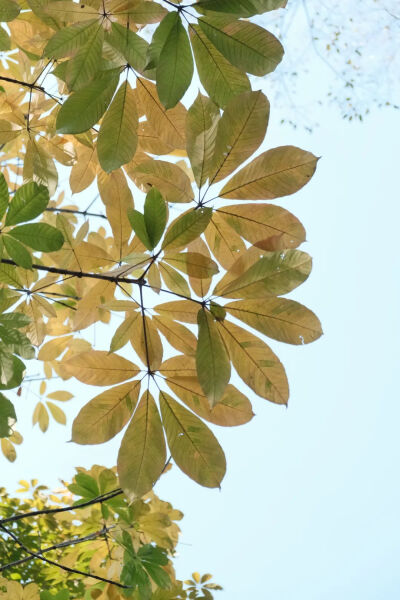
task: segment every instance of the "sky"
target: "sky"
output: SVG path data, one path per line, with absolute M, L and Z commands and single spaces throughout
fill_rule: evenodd
M 398 424 L 400 420 L 399 394 L 397 389 L 400 291 L 397 252 L 398 226 L 400 219 L 398 192 L 400 114 L 393 111 L 374 111 L 364 123 L 349 123 L 341 119 L 333 107 L 321 107 L 317 116 L 320 126 L 310 135 L 299 125 L 298 129 L 280 126 L 281 109 L 272 107 L 269 129 L 262 149 L 291 143 L 321 156 L 315 176 L 303 190 L 278 203 L 293 212 L 305 224 L 308 242 L 302 247 L 314 257 L 314 267 L 309 280 L 289 295 L 318 313 L 325 335 L 313 345 L 294 347 L 276 342 L 269 343 L 286 367 L 291 388 L 288 410 L 251 395 L 255 417 L 248 425 L 230 429 L 214 428 L 228 458 L 228 470 L 220 491 L 202 488 L 187 478 L 175 467 L 159 481 L 155 491 L 185 513 L 176 565 L 180 578 L 187 578 L 192 571 L 211 572 L 225 590 L 215 595 L 217 600 L 236 600 L 251 597 L 267 600 L 353 600 L 398 599 L 400 591 L 400 574 L 398 563 L 400 536 L 398 509 L 400 498 Z M 121 436 L 103 446 L 83 448 L 69 442 L 71 428 L 53 424 L 45 435 L 31 425 L 31 415 L 38 398 L 24 392 L 15 405 L 20 416 L 18 429 L 26 436 L 13 465 L 1 458 L 2 486 L 15 490 L 18 479 L 36 477 L 53 488 L 60 477 L 71 478 L 75 466 L 113 465 Z M 71 383 L 67 384 L 77 397 L 66 407 L 71 418 L 98 390 Z M 63 389 L 57 381 L 48 390 Z M 313 83 L 318 94 L 318 76 Z

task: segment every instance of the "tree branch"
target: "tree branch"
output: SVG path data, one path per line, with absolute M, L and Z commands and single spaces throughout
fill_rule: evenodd
M 63 208 L 49 207 L 48 207 L 44 210 L 50 212 L 65 213 L 74 214 L 78 215 L 96 217 L 104 219 L 107 219 L 106 215 L 98 213 L 92 213 L 92 212 L 76 210 Z
M 8 535 L 28 554 L 33 558 L 37 558 L 43 562 L 59 568 L 69 573 L 74 574 L 81 575 L 85 577 L 89 577 L 105 583 L 108 583 L 124 589 L 133 589 L 129 586 L 126 586 L 118 582 L 96 575 L 76 569 L 71 568 L 61 564 L 57 562 L 46 558 L 39 553 L 33 552 L 19 540 L 19 538 L 11 531 L 7 529 L 7 528 L 0 524 L 0 530 L 4 531 Z
M 26 518 L 42 515 L 54 514 L 63 512 L 72 511 L 92 505 L 98 503 L 102 503 L 122 494 L 123 492 L 121 487 L 106 494 L 101 495 L 91 500 L 82 503 L 69 506 L 52 509 L 45 509 L 18 514 L 4 519 L 0 520 L 0 526 L 4 525 L 4 524 L 17 521 Z
M 115 527 L 115 525 L 108 527 L 104 526 L 101 530 L 88 535 L 84 537 L 68 540 L 40 550 L 39 554 L 43 554 L 57 549 L 74 545 L 95 539 L 100 536 L 104 535 L 109 531 Z M 0 566 L 0 572 L 1 572 L 9 568 L 14 567 L 29 561 L 35 557 L 29 556 L 12 562 L 5 565 Z

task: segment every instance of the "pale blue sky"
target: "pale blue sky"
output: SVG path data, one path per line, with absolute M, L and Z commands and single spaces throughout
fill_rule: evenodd
M 228 471 L 221 491 L 203 489 L 188 479 L 176 468 L 159 482 L 155 491 L 185 513 L 177 564 L 179 576 L 187 578 L 193 570 L 212 573 L 225 589 L 215 597 L 228 600 L 255 598 L 262 600 L 396 600 L 400 593 L 399 551 L 400 545 L 398 464 L 400 456 L 398 437 L 400 410 L 396 376 L 399 370 L 400 294 L 397 253 L 398 227 L 400 219 L 398 191 L 400 114 L 390 111 L 375 112 L 364 124 L 349 124 L 341 120 L 334 109 L 323 108 L 318 116 L 321 126 L 311 134 L 279 126 L 279 108 L 273 107 L 265 148 L 292 143 L 322 156 L 314 179 L 301 192 L 279 203 L 297 215 L 306 226 L 308 243 L 303 246 L 314 258 L 314 269 L 308 281 L 290 295 L 313 309 L 320 317 L 325 333 L 322 339 L 306 347 L 290 347 L 276 342 L 271 344 L 287 368 L 292 393 L 288 410 L 254 397 L 255 418 L 248 425 L 230 430 L 215 429 L 228 457 Z M 13 466 L 2 459 L 2 485 L 14 490 L 20 478 L 36 477 L 54 487 L 58 477 L 71 478 L 74 465 L 114 464 L 120 437 L 106 446 L 86 448 L 66 443 L 71 431 L 53 423 L 45 436 L 29 425 L 36 397 L 23 395 L 17 402 L 21 430 L 27 437 Z M 68 408 L 71 416 L 98 391 L 68 383 L 78 395 Z

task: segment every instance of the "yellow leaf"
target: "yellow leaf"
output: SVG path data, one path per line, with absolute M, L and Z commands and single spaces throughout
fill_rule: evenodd
M 152 489 L 162 472 L 166 461 L 166 450 L 162 425 L 159 413 L 153 397 L 147 389 L 143 395 L 138 405 L 131 422 L 128 427 L 122 441 L 118 456 L 118 473 L 121 486 L 130 501 L 140 497 Z
M 40 360 L 45 361 L 50 361 L 54 360 L 64 351 L 72 337 L 73 336 L 65 336 L 67 337 L 56 338 L 51 340 L 47 342 L 41 347 L 37 357 L 39 361 Z
M 82 408 L 73 423 L 72 432 L 72 440 L 79 444 L 97 444 L 106 442 L 115 436 L 126 424 L 130 418 L 135 408 L 140 390 L 140 381 L 135 381 L 116 386 L 109 389 L 95 397 Z
M 229 175 L 248 159 L 259 146 L 263 140 L 266 132 L 269 115 L 269 103 L 265 95 L 260 91 L 249 91 L 236 96 L 228 104 L 218 125 L 214 154 L 212 165 L 213 173 L 210 177 L 210 183 L 217 183 Z
M 160 160 L 152 159 L 138 163 L 134 168 L 130 169 L 129 175 L 135 183 L 142 191 L 147 192 L 154 186 L 160 191 L 166 202 L 177 203 L 186 203 L 193 200 L 194 195 L 190 180 L 186 173 L 176 164 Z
M 254 245 L 264 250 L 273 251 L 288 248 L 295 248 L 305 241 L 305 229 L 299 220 L 289 212 L 282 208 L 274 205 L 266 204 L 241 204 L 236 206 L 227 206 L 217 210 L 217 214 L 238 234 Z M 215 212 L 213 218 L 215 218 Z
M 187 297 L 191 296 L 189 287 L 185 279 L 174 269 L 165 263 L 160 263 L 159 266 L 160 272 L 163 279 L 167 288 L 176 294 Z
M 89 187 L 94 180 L 96 176 L 98 165 L 94 147 L 88 147 L 79 145 L 77 151 L 77 159 L 71 170 L 69 181 L 72 193 L 78 193 Z
M 0 442 L 1 444 L 1 449 L 3 454 L 10 462 L 14 462 L 16 458 L 16 452 L 14 447 L 12 443 L 6 438 L 1 438 Z
M 169 395 L 161 390 L 160 395 L 160 403 L 163 422 L 167 437 L 169 449 L 174 460 L 184 473 L 201 485 L 212 488 L 219 487 L 226 470 L 226 463 L 223 451 L 213 433 L 199 418 L 179 404 Z
M 112 385 L 126 380 L 132 378 L 140 372 L 139 368 L 131 362 L 124 358 L 115 354 L 109 354 L 103 351 L 97 351 L 93 350 L 76 355 L 63 364 L 64 367 L 69 374 L 84 383 L 101 386 Z
M 199 307 L 197 303 L 187 300 L 179 300 L 177 301 L 169 302 L 157 305 L 154 308 L 155 311 L 162 315 L 168 316 L 172 319 L 179 321 L 193 324 L 197 324 L 197 315 Z
M 165 261 L 177 269 L 195 278 L 206 279 L 218 273 L 218 266 L 212 259 L 202 254 L 195 252 L 166 252 L 164 256 Z
M 47 398 L 63 402 L 68 401 L 73 398 L 73 394 L 67 391 L 63 391 L 59 390 L 61 391 L 50 392 L 52 393 L 47 394 Z
M 310 179 L 315 171 L 318 158 L 312 154 L 292 146 L 283 146 L 264 152 L 241 170 L 228 181 L 220 193 L 220 197 L 241 200 L 273 199 L 293 194 L 304 186 Z
M 38 402 L 35 408 L 33 413 L 32 420 L 34 426 L 37 422 L 42 432 L 46 432 L 48 428 L 49 422 L 49 416 L 46 408 L 42 402 Z
M 225 320 L 217 324 L 228 350 L 233 365 L 239 375 L 248 386 L 258 395 L 277 404 L 287 404 L 289 393 L 288 383 L 284 368 L 278 358 L 264 342 L 249 332 Z
M 130 314 L 129 314 L 116 330 L 111 340 L 110 347 L 110 352 L 115 352 L 124 346 L 129 341 L 136 323 L 137 319 L 141 317 L 140 312 L 135 312 Z
M 47 382 L 43 381 L 40 383 L 39 394 L 42 395 L 45 393 L 46 389 L 46 383 Z
M 319 338 L 322 334 L 320 321 L 312 311 L 297 302 L 283 298 L 267 297 L 260 300 L 250 300 L 232 302 L 224 306 L 228 313 L 244 322 L 251 327 L 272 338 L 282 342 L 299 345 L 312 342 Z
M 193 333 L 186 327 L 167 317 L 154 315 L 153 320 L 154 324 L 172 346 L 177 350 L 187 355 L 195 355 L 197 340 Z
M 217 212 L 214 212 L 211 220 L 205 232 L 205 237 L 211 251 L 217 260 L 225 269 L 229 269 L 243 252 L 246 250 L 246 246 L 240 236 L 231 229 L 221 218 Z
M 145 316 L 137 321 L 137 327 L 132 330 L 130 339 L 132 347 L 138 355 L 140 359 L 150 371 L 157 371 L 162 361 L 163 352 L 163 348 L 161 340 L 157 330 L 151 318 Z
M 46 401 L 47 406 L 54 419 L 59 423 L 63 425 L 67 424 L 66 423 L 66 416 L 63 410 L 55 404 L 49 401 Z

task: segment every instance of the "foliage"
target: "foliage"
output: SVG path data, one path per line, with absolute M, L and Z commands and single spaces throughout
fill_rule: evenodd
M 118 600 L 127 595 L 136 599 L 157 598 L 156 587 L 165 590 L 164 600 L 192 598 L 192 582 L 177 581 L 172 563 L 178 540 L 179 528 L 176 522 L 182 518 L 182 513 L 160 499 L 152 492 L 130 504 L 119 489 L 117 477 L 112 470 L 94 465 L 90 471 L 79 468 L 73 483 L 51 492 L 36 480 L 20 482 L 21 486 L 18 492 L 29 495 L 24 498 L 9 496 L 3 487 L 0 516 L 14 524 L 12 531 L 21 544 L 43 557 L 42 561 L 33 561 L 29 555 L 22 557 L 19 545 L 7 543 L 6 524 L 2 529 L 0 540 L 2 560 L 0 584 L 0 598 L 11 600 L 17 599 L 42 600 L 56 599 L 61 600 L 108 598 L 108 592 L 113 589 L 111 598 Z M 106 580 L 119 582 L 120 572 L 122 583 L 136 584 L 136 577 L 131 565 L 131 554 L 134 558 L 136 571 L 146 569 L 138 592 L 113 585 Z M 76 579 L 77 571 L 90 573 L 90 577 Z M 12 522 L 13 517 L 24 514 L 28 517 Z M 70 573 L 60 569 L 57 564 L 75 571 Z M 222 589 L 218 585 L 211 583 L 209 589 Z M 93 574 L 106 581 L 93 581 Z M 93 502 L 88 506 L 78 508 L 84 502 Z M 208 581 L 209 575 L 203 575 L 203 581 Z M 39 512 L 36 516 L 29 516 L 30 512 Z
M 117 458 L 117 473 L 124 496 L 124 511 L 115 499 L 101 503 L 103 519 L 113 518 L 119 554 L 111 572 L 134 597 L 153 598 L 185 597 L 179 584 L 166 593 L 169 545 L 152 537 L 141 546 L 118 521 L 135 521 L 132 511 L 152 489 L 170 461 L 202 486 L 219 487 L 227 469 L 224 452 L 207 422 L 226 427 L 245 424 L 254 416 L 249 396 L 257 395 L 275 404 L 287 405 L 289 392 L 285 368 L 264 337 L 298 346 L 318 339 L 322 332 L 319 320 L 307 307 L 285 297 L 311 274 L 311 256 L 298 248 L 306 238 L 303 226 L 292 213 L 268 201 L 295 194 L 313 177 L 318 158 L 292 145 L 259 151 L 268 127 L 270 104 L 263 92 L 251 90 L 250 76 L 263 76 L 275 69 L 284 55 L 280 41 L 250 18 L 286 6 L 286 0 L 203 0 L 189 5 L 139 0 L 91 0 L 80 4 L 67 0 L 5 0 L 0 9 L 6 28 L 5 75 L 0 75 L 0 139 L 4 171 L 0 183 L 1 230 L 0 282 L 5 301 L 1 322 L 11 342 L 2 337 L 10 366 L 1 378 L 9 389 L 20 386 L 24 367 L 20 358 L 30 359 L 34 345 L 46 380 L 54 377 L 106 388 L 81 408 L 72 425 L 72 440 L 80 445 L 105 443 L 126 427 Z M 65 414 L 56 402 L 68 401 L 73 395 L 63 388 L 47 393 L 46 381 L 39 386 L 40 399 L 32 418 L 46 432 L 50 414 L 60 424 L 66 424 Z M 104 213 L 91 213 L 59 192 L 59 174 L 69 173 L 69 190 L 75 195 L 97 186 Z M 89 500 L 103 493 L 109 483 L 96 470 L 95 481 L 80 471 L 69 490 Z M 1 412 L 2 450 L 11 461 L 15 458 L 10 430 L 17 416 L 11 403 L 4 396 Z M 90 342 L 85 330 L 100 323 L 108 325 L 108 344 L 102 350 Z M 194 576 L 188 596 L 210 598 L 212 585 Z M 106 569 L 104 554 L 84 554 L 83 563 Z M 117 590 L 98 587 L 99 593 L 85 592 L 84 597 L 119 598 Z M 34 582 L 65 581 L 56 563 L 54 575 L 33 576 Z M 203 88 L 195 98 L 193 91 L 198 77 Z M 84 593 L 74 578 L 69 588 Z M 244 384 L 237 387 L 235 371 Z

